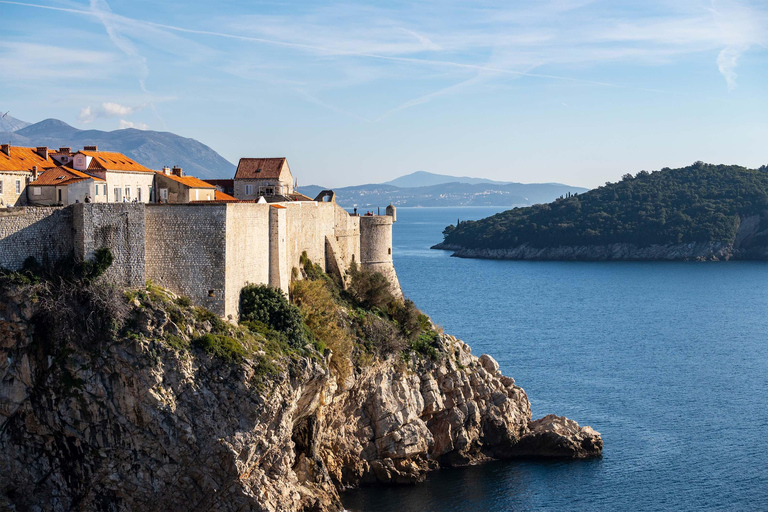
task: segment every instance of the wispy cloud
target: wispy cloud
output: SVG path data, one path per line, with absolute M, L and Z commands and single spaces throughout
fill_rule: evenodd
M 133 122 L 121 119 L 119 123 L 119 129 L 133 128 L 141 130 L 146 130 L 150 127 L 146 124 L 141 122 Z
M 80 123 L 85 124 L 92 122 L 98 119 L 121 117 L 127 116 L 141 109 L 145 106 L 141 105 L 136 107 L 131 107 L 112 102 L 105 102 L 96 107 L 89 106 L 82 108 L 77 119 Z

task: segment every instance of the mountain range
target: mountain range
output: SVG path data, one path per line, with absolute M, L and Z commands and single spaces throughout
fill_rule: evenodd
M 7 115 L 0 119 L 0 142 L 29 147 L 46 146 L 51 148 L 70 147 L 75 150 L 87 145 L 97 145 L 99 149 L 123 153 L 145 166 L 158 170 L 165 166 L 181 166 L 187 174 L 204 179 L 226 179 L 234 176 L 235 166 L 209 147 L 194 139 L 182 137 L 173 133 L 129 128 L 111 131 L 91 130 L 80 130 L 56 119 L 48 119 L 32 124 Z M 551 201 L 560 196 L 583 192 L 587 189 L 555 183 L 529 184 L 495 181 L 483 178 L 459 177 L 422 171 L 418 171 L 381 184 L 373 184 L 335 188 L 337 202 L 344 207 L 370 208 L 392 204 L 399 206 L 507 206 L 528 205 Z M 310 185 L 300 187 L 299 191 L 313 198 L 326 187 Z
M 86 145 L 96 145 L 102 150 L 119 152 L 126 155 L 149 168 L 158 170 L 165 166 L 177 165 L 183 168 L 186 174 L 205 179 L 230 178 L 234 175 L 235 165 L 225 159 L 209 147 L 194 139 L 182 137 L 173 133 L 129 128 L 112 131 L 90 130 L 81 130 L 73 127 L 62 121 L 54 119 L 47 119 L 37 123 L 31 124 L 6 116 L 0 125 L 0 141 L 19 146 L 47 146 L 51 148 L 70 147 L 74 150 L 79 149 Z
M 371 184 L 338 188 L 334 189 L 337 203 L 346 208 L 357 207 L 361 209 L 386 206 L 391 203 L 396 206 L 429 207 L 442 206 L 519 206 L 550 202 L 561 196 L 586 192 L 588 189 L 555 183 L 528 184 L 496 182 L 479 178 L 456 177 L 419 171 L 396 179 L 384 184 Z M 299 187 L 299 192 L 313 198 L 326 187 L 313 185 Z M 420 183 L 433 183 L 427 186 L 419 186 Z M 473 180 L 473 184 L 463 180 Z M 399 182 L 400 186 L 392 185 Z

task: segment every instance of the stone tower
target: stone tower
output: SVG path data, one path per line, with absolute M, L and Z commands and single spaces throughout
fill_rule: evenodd
M 370 215 L 360 216 L 360 264 L 364 270 L 379 272 L 387 278 L 391 285 L 392 292 L 398 297 L 402 297 L 402 293 L 393 263 L 392 250 L 392 230 L 395 212 L 394 207 L 390 205 L 387 209 L 387 216 Z M 392 215 L 388 214 L 392 207 Z

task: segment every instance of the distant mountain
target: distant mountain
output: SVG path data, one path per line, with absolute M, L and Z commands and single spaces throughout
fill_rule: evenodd
M 454 182 L 418 187 L 399 187 L 389 184 L 371 184 L 334 189 L 337 203 L 346 208 L 357 207 L 361 209 L 386 206 L 391 203 L 397 206 L 419 206 L 423 207 L 442 206 L 521 206 L 549 202 L 564 195 L 584 192 L 588 189 L 560 184 L 482 183 L 473 184 Z M 310 185 L 299 187 L 299 192 L 313 198 L 326 187 Z
M 20 129 L 30 125 L 30 123 L 17 119 L 9 115 L 5 115 L 7 116 L 0 118 L 0 132 L 14 132 Z M 2 114 L 0 112 L 0 117 Z
M 480 183 L 486 183 L 494 185 L 508 185 L 509 181 L 495 181 L 482 178 L 470 178 L 466 176 L 449 176 L 446 174 L 436 174 L 432 172 L 421 171 L 417 171 L 383 183 L 386 185 L 393 185 L 397 187 L 428 187 L 434 185 L 442 185 L 446 183 L 469 183 L 473 185 Z
M 57 119 L 47 119 L 38 123 L 28 125 L 17 130 L 0 133 L 0 141 L 20 146 L 47 146 L 52 148 L 69 147 L 73 150 L 82 149 L 84 145 L 97 145 L 99 150 L 114 151 L 122 153 L 151 169 L 159 170 L 164 166 L 178 165 L 184 169 L 185 174 L 193 175 L 203 179 L 232 178 L 236 167 L 209 147 L 193 139 L 179 136 L 169 132 L 160 132 L 147 130 L 127 129 L 111 131 L 89 130 L 79 130 Z

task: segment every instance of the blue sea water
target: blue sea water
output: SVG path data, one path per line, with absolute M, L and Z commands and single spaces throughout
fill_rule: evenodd
M 429 246 L 442 240 L 441 230 L 448 224 L 488 216 L 504 208 L 400 208 L 394 230 L 395 265 L 405 294 L 447 331 L 470 344 L 475 355 L 490 353 L 530 396 L 534 419 L 550 413 L 564 415 L 601 432 L 604 442 L 603 458 L 589 461 L 506 461 L 432 472 L 425 483 L 408 487 L 366 488 L 347 492 L 343 499 L 348 510 L 374 512 L 545 510 L 676 510 L 768 510 L 768 264 L 760 262 L 524 262 L 451 258 L 449 252 L 430 250 Z

